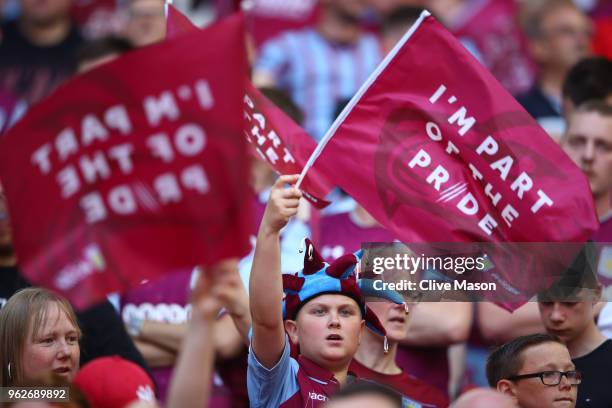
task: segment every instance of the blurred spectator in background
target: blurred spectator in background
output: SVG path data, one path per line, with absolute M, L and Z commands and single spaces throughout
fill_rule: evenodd
M 86 39 L 95 39 L 118 34 L 125 23 L 125 18 L 120 12 L 119 5 L 121 1 L 115 0 L 73 0 L 71 14 L 81 33 Z
M 511 93 L 515 94 L 527 91 L 533 81 L 534 71 L 532 64 L 527 55 L 525 40 L 516 19 L 517 5 L 514 0 L 426 0 L 427 6 L 447 27 L 489 70 L 498 81 Z
M 111 61 L 118 57 L 122 54 L 133 49 L 132 45 L 127 40 L 117 37 L 106 37 L 101 39 L 87 41 L 81 45 L 77 51 L 78 72 L 82 73 L 92 69 L 100 65 Z
M 21 14 L 18 20 L 2 25 L 0 39 L 0 89 L 5 89 L 16 97 L 22 99 L 29 105 L 37 102 L 47 95 L 63 81 L 71 76 L 76 69 L 75 51 L 83 40 L 70 19 L 71 0 L 20 0 Z
M 255 64 L 253 82 L 258 86 L 276 86 L 287 91 L 305 115 L 304 129 L 316 140 L 320 140 L 332 123 L 337 102 L 352 97 L 378 64 L 380 57 L 378 41 L 375 36 L 363 32 L 360 25 L 360 17 L 366 11 L 368 4 L 366 0 L 321 0 L 321 10 L 316 28 L 306 28 L 302 30 L 287 32 L 263 45 L 259 59 Z
M 578 389 L 576 408 L 606 408 L 612 406 L 612 394 L 606 377 L 612 368 L 612 340 L 606 338 L 598 329 L 593 318 L 595 308 L 601 296 L 601 285 L 596 281 L 595 269 L 596 248 L 589 244 L 583 248 L 565 274 L 547 290 L 537 295 L 539 308 L 542 321 L 548 333 L 559 337 L 567 347 L 577 370 L 583 373 L 583 379 Z
M 562 90 L 563 96 L 563 113 L 566 120 L 571 114 L 574 108 L 585 102 L 592 100 L 604 100 L 607 104 L 612 105 L 612 61 L 603 57 L 590 57 L 581 60 L 571 68 L 565 79 Z
M 588 178 L 600 223 L 600 226 L 591 239 L 599 244 L 599 259 L 597 267 L 598 280 L 603 284 L 603 301 L 612 301 L 612 245 L 612 207 L 611 203 L 612 197 L 612 105 L 601 100 L 591 100 L 572 110 L 568 117 L 568 129 L 561 145 L 564 150 L 583 171 Z M 600 326 L 608 336 L 612 338 L 612 303 L 607 303 L 601 312 L 599 318 Z M 610 82 L 610 73 L 605 76 L 605 81 Z
M 403 6 L 391 10 L 383 19 L 381 30 L 381 35 L 382 51 L 383 55 L 387 54 L 403 36 L 408 30 L 417 20 L 422 12 L 422 8 L 407 6 Z
M 588 178 L 596 208 L 597 214 L 600 219 L 600 229 L 593 238 L 597 242 L 612 242 L 612 209 L 611 202 L 612 180 L 612 106 L 602 101 L 589 101 L 574 109 L 568 117 L 568 126 L 567 131 L 562 141 L 562 148 L 583 171 Z
M 369 0 L 371 7 L 378 13 L 385 17 L 389 16 L 390 14 L 399 9 L 406 8 L 417 8 L 422 9 L 426 7 L 427 0 Z
M 571 67 L 590 53 L 589 44 L 592 34 L 592 24 L 586 15 L 569 0 L 547 0 L 525 4 L 523 23 L 529 44 L 529 49 L 534 60 L 538 67 L 538 76 L 536 81 L 527 93 L 520 95 L 517 99 L 530 114 L 550 133 L 557 135 L 563 132 L 563 123 L 561 115 L 563 81 Z
M 132 44 L 135 47 L 140 47 L 152 44 L 164 40 L 166 33 L 166 21 L 164 11 L 164 0 L 128 0 L 126 7 L 127 17 L 127 22 L 123 34 Z

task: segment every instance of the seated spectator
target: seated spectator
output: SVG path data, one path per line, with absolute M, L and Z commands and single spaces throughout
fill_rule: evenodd
M 528 4 L 524 24 L 524 28 L 528 39 L 529 49 L 533 58 L 539 69 L 539 75 L 530 91 L 516 98 L 530 114 L 539 121 L 556 118 L 560 123 L 555 131 L 556 135 L 562 133 L 563 123 L 561 119 L 562 93 L 563 82 L 570 68 L 580 60 L 589 54 L 589 43 L 592 32 L 592 26 L 590 20 L 569 0 L 548 0 Z
M 487 361 L 487 377 L 490 386 L 511 397 L 514 401 L 516 407 L 523 408 L 548 408 L 561 407 L 574 408 L 576 403 L 577 388 L 581 381 L 581 375 L 572 362 L 567 348 L 558 337 L 547 334 L 534 334 L 516 338 L 495 349 L 490 355 Z
M 398 408 L 407 407 L 402 402 L 401 396 L 394 391 L 386 387 L 373 382 L 360 380 L 352 383 L 343 388 L 335 394 L 324 406 L 326 408 Z
M 79 368 L 80 349 L 79 344 L 81 334 L 74 311 L 66 299 L 42 288 L 26 288 L 14 294 L 0 311 L 0 386 L 7 387 L 33 380 L 46 373 L 50 372 L 69 381 L 73 379 Z
M 477 388 L 466 392 L 453 402 L 450 408 L 489 408 L 493 407 L 498 408 L 515 408 L 515 405 L 512 399 L 508 396 L 499 392 L 488 389 Z
M 578 390 L 577 408 L 602 408 L 612 406 L 612 395 L 607 377 L 608 373 L 612 370 L 612 340 L 607 339 L 598 329 L 593 316 L 593 310 L 601 296 L 601 285 L 597 283 L 594 270 L 595 248 L 589 245 L 584 247 L 566 273 L 549 289 L 538 295 L 540 314 L 544 325 L 548 333 L 558 336 L 566 346 L 574 364 L 584 374 L 584 379 Z

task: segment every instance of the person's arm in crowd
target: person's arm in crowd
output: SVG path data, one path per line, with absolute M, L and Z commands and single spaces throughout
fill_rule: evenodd
M 219 334 L 217 341 L 217 354 L 221 356 L 225 347 L 229 346 L 226 342 L 231 341 L 232 346 L 237 348 L 237 352 L 242 351 L 242 345 L 249 345 L 248 335 L 252 324 L 249 302 L 249 297 L 243 284 L 238 269 L 233 272 L 232 280 L 232 284 L 228 293 L 228 301 L 223 305 L 227 314 L 225 320 L 220 319 L 219 324 L 224 325 L 227 329 L 219 329 L 216 333 L 222 333 L 222 330 L 232 333 L 231 339 L 226 336 Z M 238 339 L 238 343 L 236 343 L 235 339 Z
M 219 327 L 215 331 L 215 348 L 217 356 L 223 360 L 237 356 L 242 350 L 244 345 L 248 345 L 248 334 L 251 324 L 248 296 L 240 278 L 239 270 L 227 272 L 232 274 L 231 278 L 233 283 L 230 288 L 231 292 L 228 296 L 228 303 L 224 305 L 226 313 L 220 316 L 215 324 Z M 181 346 L 188 327 L 186 323 L 176 324 L 146 320 L 140 326 L 137 338 L 142 342 L 146 342 L 150 344 L 175 353 L 179 352 Z
M 284 184 L 293 184 L 297 182 L 298 175 L 279 177 L 273 188 L 259 229 L 250 279 L 250 306 L 253 329 L 251 344 L 252 350 L 260 364 L 267 368 L 272 368 L 279 360 L 284 350 L 285 338 L 281 304 L 283 293 L 280 258 L 280 231 L 287 223 L 289 219 L 297 213 L 301 192 L 294 187 L 284 188 Z
M 150 321 L 144 321 L 137 338 L 139 345 L 138 347 L 148 363 L 154 367 L 165 366 L 161 362 L 168 360 L 167 353 L 173 356 L 169 364 L 173 364 L 175 355 L 179 352 L 188 329 L 188 323 L 178 324 Z M 215 352 L 220 359 L 227 359 L 237 356 L 242 350 L 250 325 L 250 319 L 239 317 L 235 319 L 245 333 L 244 338 L 241 332 L 235 327 L 232 315 L 224 313 L 214 324 L 219 327 L 215 330 Z M 245 311 L 248 313 L 248 306 Z
M 83 335 L 81 342 L 81 353 L 80 364 L 83 365 L 92 360 L 98 357 L 116 355 L 133 362 L 142 367 L 145 371 L 149 372 L 149 368 L 141 353 L 126 330 L 123 321 L 115 309 L 109 301 L 105 301 L 84 311 L 77 312 L 77 316 Z
M 472 307 L 471 303 L 463 302 L 423 302 L 416 305 L 412 310 L 406 336 L 402 344 L 410 346 L 442 347 L 463 342 L 468 338 L 472 321 Z
M 244 338 L 238 330 L 233 320 L 229 314 L 225 314 L 216 321 L 214 335 L 215 353 L 216 357 L 221 360 L 228 360 L 241 354 L 247 344 L 244 339 L 248 336 L 248 332 L 249 328 L 246 329 L 247 333 Z
M 174 353 L 178 353 L 185 335 L 188 327 L 187 323 L 173 324 L 175 323 L 160 322 L 149 320 L 144 320 L 140 328 L 137 339 L 143 342 L 151 343 L 152 344 L 168 350 Z
M 278 87 L 280 81 L 279 74 L 284 71 L 287 72 L 287 68 L 288 42 L 288 37 L 283 37 L 272 39 L 263 44 L 259 55 L 253 67 L 252 81 L 255 86 L 260 87 Z
M 537 302 L 529 302 L 523 305 L 511 313 L 494 304 L 480 301 L 477 305 L 477 323 L 480 331 L 485 340 L 493 343 L 500 344 L 519 336 L 536 333 L 544 333 L 545 329 L 541 321 Z
M 217 319 L 219 311 L 227 298 L 226 293 L 231 284 L 231 271 L 237 268 L 237 260 L 227 260 L 203 271 L 192 293 L 192 317 L 189 323 L 183 345 L 179 355 L 170 386 L 167 403 L 167 408 L 200 407 L 206 407 L 210 398 L 214 361 L 215 349 L 213 341 L 217 327 Z
M 176 358 L 176 353 L 170 350 L 148 342 L 136 339 L 134 342 L 137 348 L 143 356 L 148 365 L 153 368 L 162 367 L 166 367 L 174 365 Z

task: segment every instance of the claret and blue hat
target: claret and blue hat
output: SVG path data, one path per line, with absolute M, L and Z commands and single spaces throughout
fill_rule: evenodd
M 358 281 L 355 269 L 361 258 L 362 251 L 343 255 L 330 264 L 325 262 L 309 239 L 305 239 L 304 258 L 304 266 L 302 270 L 294 274 L 283 274 L 283 285 L 285 296 L 283 303 L 283 319 L 295 319 L 301 307 L 314 298 L 326 294 L 338 294 L 347 296 L 355 300 L 361 310 L 363 318 L 370 329 L 383 336 L 386 334 L 384 327 L 374 313 L 366 307 L 363 288 L 368 292 L 371 287 L 371 281 L 367 280 Z M 394 291 L 377 291 L 376 296 L 400 304 L 404 302 L 401 295 Z

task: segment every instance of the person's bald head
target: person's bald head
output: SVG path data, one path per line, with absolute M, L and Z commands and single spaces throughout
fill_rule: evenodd
M 492 407 L 501 408 L 516 408 L 514 401 L 508 396 L 491 389 L 480 388 L 469 391 L 460 396 L 451 406 L 451 408 L 488 408 Z
M 329 401 L 325 403 L 324 408 L 331 408 L 402 408 L 402 398 L 400 394 L 393 390 L 387 387 L 371 381 L 365 380 L 357 380 L 345 386 L 335 393 Z

